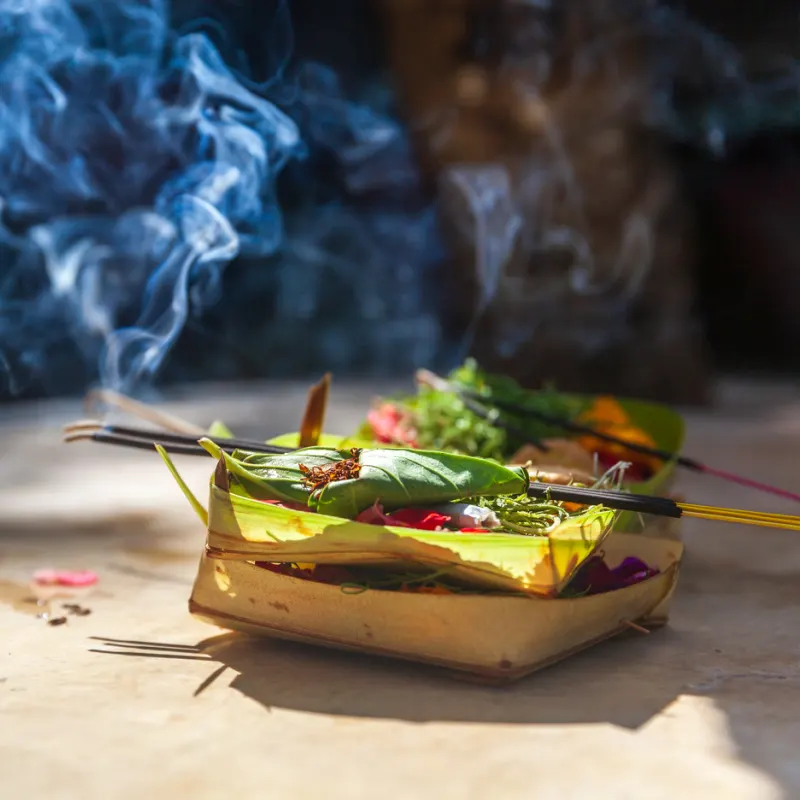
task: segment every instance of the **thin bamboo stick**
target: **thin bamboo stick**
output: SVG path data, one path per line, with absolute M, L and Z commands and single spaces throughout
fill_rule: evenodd
M 744 518 L 731 516 L 718 513 L 684 512 L 683 516 L 712 521 L 724 522 L 786 530 L 796 531 L 800 531 L 800 518 L 793 524 L 755 517 L 751 518 Z
M 689 504 L 682 502 L 678 504 L 685 513 L 689 513 L 695 511 L 704 513 L 711 509 L 715 511 L 724 511 L 727 515 L 748 518 L 756 517 L 762 519 L 770 519 L 777 522 L 790 522 L 800 518 L 795 515 L 768 512 L 764 512 L 736 509 Z

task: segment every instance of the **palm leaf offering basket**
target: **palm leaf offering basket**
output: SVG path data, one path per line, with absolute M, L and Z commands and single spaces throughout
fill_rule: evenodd
M 508 683 L 631 628 L 645 632 L 666 622 L 684 548 L 677 538 L 635 536 L 613 530 L 619 513 L 597 505 L 574 515 L 541 536 L 417 529 L 362 522 L 262 501 L 231 490 L 230 461 L 220 452 L 206 511 L 192 495 L 169 460 L 169 467 L 207 526 L 206 543 L 189 603 L 190 612 L 202 621 L 227 629 L 435 665 L 461 676 L 492 683 Z M 612 569 L 633 558 L 648 565 L 648 575 L 634 583 L 595 594 L 570 591 L 582 569 L 599 560 Z M 362 583 L 335 577 L 338 570 L 405 576 L 403 586 Z M 446 574 L 451 589 L 440 589 L 414 577 Z M 297 433 L 271 440 L 285 445 L 297 443 Z M 320 442 L 329 446 L 344 440 L 322 435 Z M 334 575 L 334 580 L 316 578 L 317 574 Z

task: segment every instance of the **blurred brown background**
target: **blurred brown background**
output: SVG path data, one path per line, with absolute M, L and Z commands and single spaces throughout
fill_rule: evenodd
M 689 5 L 575 0 L 559 3 L 513 0 L 382 0 L 388 46 L 402 107 L 416 125 L 420 159 L 443 191 L 445 224 L 456 247 L 452 283 L 459 324 L 466 325 L 481 302 L 481 283 L 496 280 L 494 293 L 478 324 L 473 351 L 484 363 L 530 382 L 547 375 L 563 388 L 596 389 L 691 403 L 707 400 L 713 369 L 797 371 L 800 339 L 800 284 L 796 130 L 799 110 L 795 57 L 800 53 L 800 26 L 796 4 L 785 2 L 739 9 L 717 1 Z

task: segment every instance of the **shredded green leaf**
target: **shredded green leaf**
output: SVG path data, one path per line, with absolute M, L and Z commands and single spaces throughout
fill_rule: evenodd
M 426 386 L 420 386 L 417 396 L 403 405 L 413 414 L 417 442 L 422 447 L 484 458 L 502 462 L 509 445 L 506 432 L 469 410 L 457 395 L 438 391 Z
M 481 505 L 493 511 L 501 523 L 501 527 L 492 529 L 496 532 L 510 532 L 527 535 L 545 535 L 571 516 L 561 503 L 544 501 L 521 494 L 519 495 L 507 495 L 491 498 L 483 498 L 479 501 Z
M 563 419 L 574 419 L 584 410 L 587 401 L 559 392 L 548 383 L 534 391 L 524 388 L 511 378 L 503 375 L 492 374 L 481 370 L 474 359 L 467 359 L 462 366 L 454 370 L 448 378 L 451 383 L 485 397 L 486 406 L 492 407 L 496 401 L 503 402 Z M 515 415 L 503 410 L 498 412 L 499 419 L 507 421 L 526 435 L 526 442 L 518 438 L 507 440 L 503 456 L 508 458 L 519 447 L 525 443 L 564 435 L 563 429 L 549 425 L 529 415 Z
M 416 396 L 395 401 L 403 409 L 409 413 L 419 447 L 427 449 L 442 450 L 505 462 L 521 445 L 546 438 L 564 436 L 564 431 L 528 415 L 517 415 L 495 409 L 498 419 L 507 422 L 524 435 L 512 435 L 470 410 L 455 392 L 442 392 L 422 384 Z M 585 408 L 586 402 L 558 392 L 548 386 L 536 391 L 527 390 L 508 377 L 489 374 L 481 370 L 473 359 L 468 359 L 448 376 L 450 383 L 485 397 L 486 408 L 492 408 L 497 400 L 564 419 L 573 419 Z M 360 433 L 370 435 L 369 425 Z

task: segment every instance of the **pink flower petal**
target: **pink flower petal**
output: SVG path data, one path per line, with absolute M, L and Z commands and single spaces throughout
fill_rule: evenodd
M 65 570 L 43 569 L 35 572 L 33 576 L 34 582 L 40 585 L 80 587 L 89 586 L 95 584 L 98 580 L 98 576 L 93 572 L 89 570 Z

